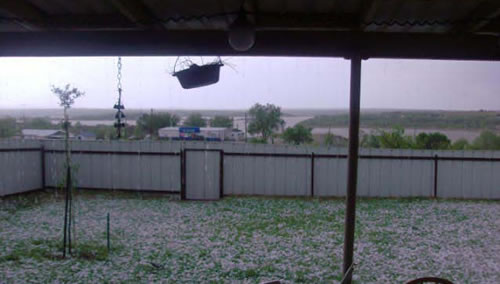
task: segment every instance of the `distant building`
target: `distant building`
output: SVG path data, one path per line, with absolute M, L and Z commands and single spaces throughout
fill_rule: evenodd
M 65 131 L 61 130 L 41 129 L 23 129 L 22 132 L 22 138 L 25 139 L 64 139 L 65 137 Z M 74 136 L 70 134 L 70 138 Z
M 166 127 L 159 129 L 158 134 L 160 138 L 166 138 L 176 140 L 194 140 L 217 141 L 223 141 L 232 139 L 231 134 L 232 132 L 230 128 L 214 127 Z
M 172 139 L 181 137 L 180 136 L 180 134 L 179 127 L 166 127 L 158 130 L 158 136 L 161 138 L 167 138 Z
M 230 139 L 231 135 L 231 129 L 227 128 L 217 127 L 209 127 L 205 128 L 200 128 L 200 135 L 206 139 L 204 140 L 221 141 L 222 141 Z
M 234 128 L 231 132 L 231 140 L 236 141 L 241 141 L 245 139 L 245 133 L 242 131 L 238 129 Z
M 86 141 L 92 140 L 96 140 L 96 134 L 92 132 L 86 131 L 81 131 L 75 138 L 78 140 L 88 140 Z

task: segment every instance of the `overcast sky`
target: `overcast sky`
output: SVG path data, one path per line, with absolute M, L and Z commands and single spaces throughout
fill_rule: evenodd
M 286 108 L 348 108 L 349 84 L 349 61 L 342 59 L 316 58 L 288 58 L 236 57 L 222 58 L 234 68 L 226 66 L 222 68 L 219 84 L 197 89 L 187 90 L 182 89 L 176 79 L 170 75 L 176 57 L 124 57 L 123 62 L 123 95 L 126 108 L 241 109 L 250 107 L 254 103 L 273 103 Z M 361 102 L 363 108 L 400 108 L 419 109 L 474 110 L 479 109 L 500 110 L 500 62 L 479 62 L 392 60 L 363 60 L 362 73 L 362 95 Z M 86 92 L 85 96 L 76 102 L 75 107 L 98 108 L 111 108 L 117 98 L 116 84 L 117 58 L 112 57 L 57 58 L 0 58 L 0 108 L 58 108 L 57 99 L 50 92 L 50 84 L 61 85 L 69 83 Z

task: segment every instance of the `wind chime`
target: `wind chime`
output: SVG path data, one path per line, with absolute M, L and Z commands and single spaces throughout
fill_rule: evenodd
M 122 121 L 125 119 L 125 115 L 122 110 L 124 109 L 124 106 L 121 101 L 122 90 L 121 79 L 122 75 L 121 74 L 122 63 L 121 62 L 121 57 L 119 57 L 117 66 L 118 68 L 117 78 L 118 82 L 117 84 L 118 94 L 118 101 L 114 106 L 113 108 L 117 110 L 116 114 L 115 115 L 115 120 L 114 127 L 116 128 L 117 132 L 117 139 L 120 139 L 121 137 L 122 128 L 124 128 L 126 124 Z

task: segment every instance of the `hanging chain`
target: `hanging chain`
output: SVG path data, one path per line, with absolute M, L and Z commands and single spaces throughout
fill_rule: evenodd
M 120 139 L 121 137 L 121 130 L 124 126 L 125 128 L 125 123 L 122 122 L 122 118 L 126 118 L 123 112 L 121 111 L 125 108 L 124 107 L 121 100 L 122 91 L 122 87 L 121 80 L 122 76 L 121 72 L 122 66 L 121 57 L 119 57 L 118 59 L 117 68 L 118 68 L 117 77 L 118 100 L 117 104 L 114 105 L 114 108 L 118 110 L 117 111 L 116 116 L 115 114 L 116 121 L 114 125 L 117 130 L 117 138 Z
M 117 68 L 118 66 L 118 71 L 117 76 L 118 82 L 117 87 L 119 92 L 121 93 L 122 86 L 121 81 L 122 76 L 121 72 L 122 66 L 121 57 L 119 57 L 118 59 Z

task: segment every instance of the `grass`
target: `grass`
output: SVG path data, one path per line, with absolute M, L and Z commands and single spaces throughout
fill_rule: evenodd
M 63 246 L 61 240 L 55 239 L 31 239 L 33 240 L 26 239 L 15 243 L 11 248 L 9 253 L 0 257 L 0 262 L 13 261 L 19 262 L 23 259 L 33 259 L 38 261 L 63 259 L 62 254 L 62 248 Z M 109 252 L 106 246 L 92 241 L 86 241 L 82 242 L 78 242 L 76 247 L 73 247 L 71 258 L 79 260 L 86 260 L 90 261 L 94 260 L 101 261 L 107 260 Z M 109 251 L 117 251 L 117 248 L 115 248 Z
M 128 193 L 82 192 L 76 199 L 76 246 L 72 257 L 61 259 L 63 201 L 52 193 L 39 193 L 0 200 L 0 279 L 6 282 L 105 282 L 146 283 L 150 282 L 203 283 L 239 282 L 258 283 L 267 280 L 278 279 L 296 283 L 333 283 L 340 280 L 342 262 L 344 205 L 342 200 L 255 198 L 229 198 L 216 202 L 181 202 L 172 196 Z M 497 283 L 500 279 L 500 226 L 498 222 L 499 202 L 471 201 L 441 201 L 421 199 L 361 199 L 358 203 L 356 230 L 355 267 L 354 277 L 357 283 L 400 283 L 422 276 L 438 276 L 448 278 L 457 283 Z M 107 212 L 111 213 L 111 253 L 107 252 L 105 230 Z

